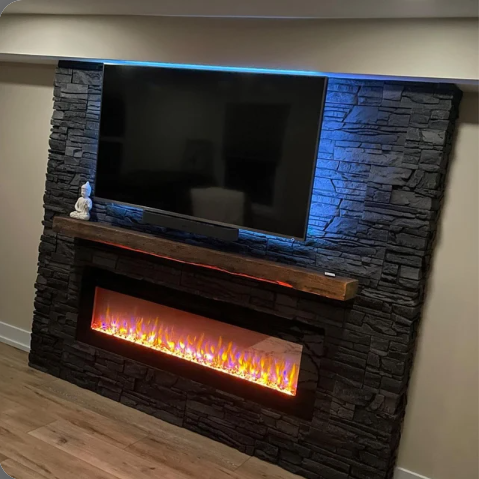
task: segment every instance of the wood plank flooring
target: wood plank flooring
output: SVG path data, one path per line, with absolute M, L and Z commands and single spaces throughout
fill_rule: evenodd
M 15 479 L 243 479 L 300 479 L 298 477 L 270 464 L 248 456 L 228 447 L 135 410 L 32 369 L 27 366 L 27 354 L 0 343 L 0 464 L 6 473 Z

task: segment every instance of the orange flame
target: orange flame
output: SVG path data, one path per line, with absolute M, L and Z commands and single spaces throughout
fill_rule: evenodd
M 122 315 L 114 314 L 107 307 L 106 314 L 95 315 L 92 322 L 92 329 L 99 332 L 110 335 L 210 368 L 220 372 L 246 380 L 291 396 L 296 396 L 299 371 L 298 365 L 284 359 L 276 358 L 270 354 L 246 349 L 241 349 L 232 342 L 225 342 L 221 336 L 215 340 L 207 339 L 204 334 L 196 335 L 190 335 L 175 330 L 174 326 L 166 326 L 157 318 L 130 317 L 126 318 Z

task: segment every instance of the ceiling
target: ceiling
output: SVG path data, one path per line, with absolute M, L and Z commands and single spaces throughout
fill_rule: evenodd
M 80 15 L 138 15 L 161 16 L 187 16 L 281 18 L 339 18 L 343 19 L 388 18 L 440 18 L 479 17 L 479 5 L 477 0 L 204 0 L 200 1 L 196 0 L 20 0 L 9 5 L 3 13 L 10 14 L 57 14 Z

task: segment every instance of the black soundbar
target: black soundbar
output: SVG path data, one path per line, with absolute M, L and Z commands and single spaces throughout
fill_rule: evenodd
M 211 224 L 184 218 L 166 215 L 145 210 L 143 213 L 143 223 L 145 223 L 186 232 L 205 236 L 226 241 L 237 241 L 239 236 L 239 229 L 219 225 Z

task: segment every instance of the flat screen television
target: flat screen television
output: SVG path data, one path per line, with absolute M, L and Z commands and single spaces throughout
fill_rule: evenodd
M 172 68 L 105 65 L 103 85 L 101 118 L 95 196 L 114 202 L 138 206 L 168 214 L 291 238 L 305 239 L 307 229 L 326 84 L 326 78 L 317 76 L 253 73 Z

